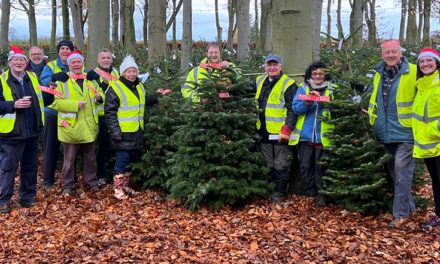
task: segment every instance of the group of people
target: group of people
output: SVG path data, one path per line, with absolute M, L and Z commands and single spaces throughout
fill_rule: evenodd
M 127 193 L 132 194 L 136 192 L 129 187 L 130 169 L 128 165 L 135 160 L 140 153 L 143 144 L 144 112 L 145 106 L 154 104 L 158 98 L 154 95 L 147 96 L 143 85 L 138 78 L 139 70 L 134 58 L 130 55 L 124 58 L 118 70 L 112 66 L 113 56 L 109 49 L 101 49 L 97 55 L 98 68 L 87 71 L 84 67 L 84 58 L 81 52 L 74 49 L 73 43 L 68 40 L 61 40 L 57 46 L 58 57 L 50 62 L 44 60 L 44 51 L 38 47 L 31 47 L 29 51 L 30 61 L 19 47 L 11 46 L 8 58 L 8 70 L 1 75 L 0 98 L 0 213 L 7 213 L 11 211 L 10 201 L 14 191 L 14 180 L 20 163 L 19 206 L 30 207 L 35 206 L 39 141 L 39 136 L 43 135 L 43 189 L 52 190 L 60 145 L 62 141 L 64 157 L 61 175 L 62 195 L 72 195 L 75 182 L 75 170 L 78 153 L 82 151 L 83 163 L 83 177 L 88 190 L 97 190 L 99 183 L 104 184 L 109 182 L 107 169 L 109 149 L 114 149 L 116 153 L 116 160 L 113 179 L 115 197 L 120 200 L 128 199 Z M 96 140 L 98 144 L 98 152 L 95 157 L 95 144 Z
M 9 70 L 1 74 L 0 104 L 0 213 L 6 213 L 11 210 L 10 203 L 14 188 L 14 178 L 20 162 L 19 204 L 25 208 L 35 205 L 37 163 L 38 157 L 38 137 L 43 133 L 43 189 L 48 190 L 53 188 L 55 171 L 60 144 L 63 143 L 64 157 L 61 179 L 64 195 L 73 193 L 75 168 L 78 152 L 82 151 L 84 162 L 84 179 L 89 189 L 96 190 L 99 183 L 104 184 L 110 180 L 107 170 L 109 148 L 116 150 L 116 161 L 113 180 L 116 199 L 127 199 L 127 193 L 135 193 L 128 185 L 131 173 L 128 165 L 139 157 L 143 142 L 144 116 L 145 106 L 152 105 L 158 101 L 155 95 L 147 96 L 143 85 L 138 78 L 139 70 L 132 56 L 128 55 L 119 67 L 119 72 L 112 66 L 113 60 L 111 52 L 106 49 L 100 50 L 97 57 L 98 67 L 93 70 L 85 71 L 82 53 L 74 49 L 72 41 L 64 40 L 57 45 L 58 57 L 50 62 L 44 60 L 43 49 L 31 46 L 29 62 L 22 49 L 12 46 L 8 59 Z M 372 86 L 354 85 L 353 89 L 371 94 L 368 112 L 377 139 L 383 144 L 385 151 L 391 155 L 387 166 L 394 183 L 393 220 L 389 223 L 389 227 L 396 227 L 400 221 L 407 219 L 415 208 L 411 187 L 416 158 L 423 158 L 432 179 L 435 207 L 435 217 L 421 227 L 429 228 L 440 224 L 440 123 L 439 77 L 440 54 L 429 47 L 419 52 L 417 65 L 413 65 L 404 57 L 398 39 L 382 43 L 382 60 L 375 68 L 374 82 Z M 260 110 L 258 115 L 257 130 L 261 137 L 259 147 L 270 169 L 271 181 L 275 186 L 270 198 L 275 202 L 282 202 L 288 190 L 289 176 L 293 155 L 292 146 L 298 146 L 300 172 L 305 181 L 304 195 L 317 198 L 317 206 L 326 206 L 326 197 L 319 192 L 323 189 L 322 177 L 326 169 L 318 163 L 331 141 L 326 137 L 333 127 L 320 117 L 331 118 L 331 109 L 326 108 L 317 98 L 327 98 L 333 101 L 333 92 L 337 85 L 333 84 L 326 65 L 320 61 L 312 63 L 306 70 L 303 82 L 299 85 L 282 71 L 282 58 L 270 53 L 265 59 L 265 74 L 257 77 L 254 85 L 255 99 Z M 207 77 L 206 72 L 225 67 L 233 71 L 228 78 L 237 79 L 242 76 L 236 65 L 221 59 L 220 47 L 216 44 L 209 44 L 205 58 L 200 65 L 191 70 L 181 91 L 184 97 L 197 102 L 201 101 L 196 84 Z M 98 152 L 95 157 L 95 140 L 98 145 Z
M 362 93 L 371 93 L 368 112 L 377 140 L 383 144 L 385 152 L 392 155 L 386 166 L 394 182 L 393 220 L 388 224 L 392 229 L 410 217 L 411 212 L 415 210 L 415 203 L 411 193 L 416 158 L 423 158 L 425 162 L 432 180 L 436 214 L 430 221 L 422 225 L 422 229 L 440 225 L 440 116 L 439 77 L 440 57 L 438 52 L 430 48 L 423 49 L 418 56 L 417 66 L 412 64 L 403 55 L 399 40 L 390 40 L 382 44 L 382 61 L 374 68 L 376 72 L 372 86 L 365 86 L 358 83 L 353 84 L 353 88 Z M 327 136 L 333 126 L 325 121 L 322 117 L 331 118 L 331 109 L 326 108 L 319 98 L 327 98 L 333 101 L 333 92 L 337 85 L 333 84 L 325 63 L 319 61 L 311 64 L 304 73 L 304 81 L 299 85 L 291 78 L 282 72 L 282 59 L 274 54 L 269 54 L 265 59 L 265 74 L 257 77 L 254 85 L 255 99 L 260 110 L 257 123 L 257 130 L 261 136 L 260 149 L 270 169 L 271 181 L 275 186 L 270 198 L 277 203 L 283 200 L 288 190 L 289 176 L 293 155 L 292 146 L 297 145 L 298 150 L 300 171 L 305 183 L 303 195 L 316 198 L 318 207 L 327 205 L 326 197 L 320 193 L 323 188 L 322 176 L 326 170 L 318 162 L 325 153 L 326 147 L 332 143 Z M 182 96 L 198 102 L 198 92 L 193 83 L 201 80 L 208 69 L 199 66 L 192 70 L 188 75 L 186 84 L 182 88 Z M 207 56 L 201 63 L 212 63 L 221 67 L 236 67 L 228 62 L 221 61 L 220 47 L 214 44 L 207 47 Z

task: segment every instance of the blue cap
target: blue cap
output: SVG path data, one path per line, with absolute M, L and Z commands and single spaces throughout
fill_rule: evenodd
M 282 61 L 280 57 L 276 55 L 271 53 L 271 54 L 268 55 L 265 60 L 265 63 L 268 63 L 270 61 L 275 61 L 279 63 L 283 62 Z

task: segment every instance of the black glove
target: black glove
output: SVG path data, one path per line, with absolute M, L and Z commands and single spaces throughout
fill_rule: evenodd
M 359 93 L 363 93 L 365 89 L 365 85 L 357 81 L 353 81 L 349 84 L 351 84 L 351 88 L 359 92 Z
M 91 70 L 87 72 L 87 80 L 91 81 L 96 80 L 97 80 L 101 77 L 93 70 Z
M 146 98 L 145 105 L 148 106 L 153 106 L 153 105 L 158 103 L 158 99 L 157 95 L 153 94 L 149 95 L 147 95 Z
M 68 77 L 67 73 L 63 72 L 58 72 L 60 73 L 56 73 L 52 75 L 52 81 L 56 82 L 57 81 L 65 82 L 69 79 L 69 75 Z

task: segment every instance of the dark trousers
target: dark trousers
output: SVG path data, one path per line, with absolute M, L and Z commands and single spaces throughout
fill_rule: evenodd
M 48 112 L 44 112 L 45 119 L 45 123 L 43 133 L 43 184 L 53 186 L 54 184 L 54 180 L 60 145 L 57 135 L 57 124 L 58 116 Z
M 299 142 L 298 147 L 300 167 L 301 174 L 304 179 L 305 183 L 304 190 L 304 195 L 312 197 L 318 195 L 318 191 L 323 189 L 322 177 L 324 173 L 325 169 L 320 165 L 318 163 L 324 153 L 324 149 L 318 148 L 305 142 Z
M 266 143 L 260 143 L 260 149 L 264 156 L 268 167 L 271 169 L 271 180 L 275 185 L 274 192 L 286 193 L 288 189 L 290 168 L 293 157 L 292 148 L 288 145 L 282 145 Z
M 130 163 L 134 163 L 138 159 L 139 155 L 140 154 L 138 150 L 116 150 L 116 160 L 114 168 L 114 173 L 121 174 L 131 171 L 131 168 L 127 167 Z
M 98 180 L 97 182 L 96 171 L 97 171 L 94 147 L 94 142 L 89 143 L 77 144 L 64 143 L 64 159 L 62 171 L 62 176 L 61 180 L 63 189 L 70 188 L 74 187 L 75 161 L 80 150 L 83 156 L 83 176 L 88 188 L 91 188 L 97 186 Z
M 436 216 L 440 217 L 440 156 L 436 156 L 438 157 L 429 158 L 425 158 L 424 161 L 426 165 L 432 181 L 432 189 L 434 197 L 435 209 Z
M 104 116 L 99 116 L 99 132 L 97 140 L 97 151 L 96 155 L 97 167 L 97 175 L 98 179 L 103 178 L 107 179 L 109 178 L 108 171 L 108 163 L 110 148 L 110 137 L 105 120 Z
M 38 136 L 21 140 L 15 140 L 12 142 L 8 142 L 7 140 L 0 142 L 0 205 L 8 204 L 10 201 L 14 191 L 14 182 L 18 167 L 19 162 L 20 164 L 20 179 L 19 188 L 20 202 L 25 203 L 29 203 L 33 202 L 36 194 L 38 159 Z

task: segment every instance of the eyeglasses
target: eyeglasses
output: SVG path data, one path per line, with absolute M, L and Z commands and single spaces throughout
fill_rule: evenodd
M 418 62 L 418 64 L 430 63 L 434 62 L 435 59 L 433 58 L 427 58 L 423 59 L 420 59 Z
M 326 75 L 322 72 L 314 72 L 310 75 L 315 76 L 323 76 Z
M 34 53 L 30 54 L 30 56 L 41 56 L 44 54 L 42 53 Z

